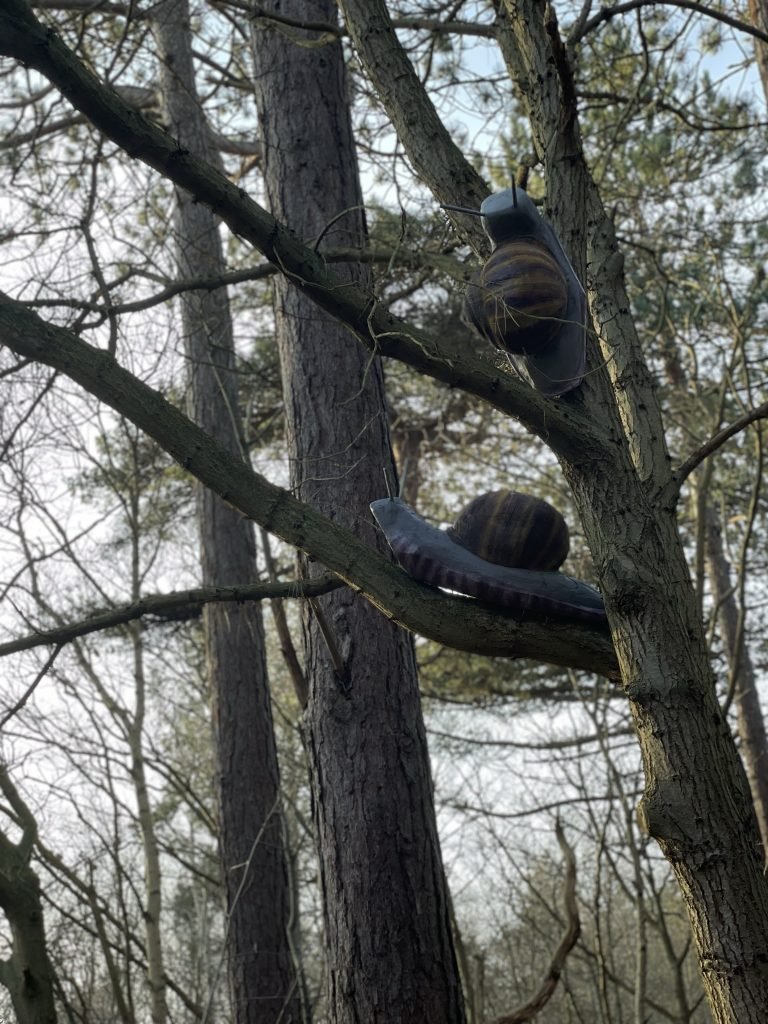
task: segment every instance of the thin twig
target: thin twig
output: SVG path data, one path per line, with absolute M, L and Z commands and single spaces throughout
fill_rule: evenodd
M 581 932 L 581 927 L 576 896 L 576 861 L 574 851 L 567 841 L 559 817 L 555 825 L 555 833 L 566 863 L 566 874 L 564 884 L 564 902 L 567 915 L 566 927 L 560 942 L 553 956 L 545 976 L 537 993 L 528 1003 L 509 1014 L 497 1019 L 496 1024 L 521 1024 L 534 1018 L 543 1008 L 553 995 L 565 965 L 566 958 L 577 942 Z
M 257 601 L 267 599 L 286 599 L 322 595 L 345 585 L 335 575 L 328 573 L 311 580 L 301 580 L 278 583 L 261 583 L 229 587 L 212 587 L 149 595 L 131 604 L 96 614 L 80 621 L 20 638 L 0 645 L 0 657 L 47 644 L 56 643 L 60 646 L 82 636 L 129 622 L 147 615 L 167 616 L 171 613 L 210 603 Z
M 670 6 L 690 10 L 726 24 L 735 29 L 768 43 L 768 33 L 750 24 L 723 12 L 706 6 L 693 0 L 634 0 L 627 0 L 627 2 L 608 7 L 602 7 L 599 12 L 585 22 L 577 21 L 575 29 L 567 41 L 570 48 L 602 23 L 610 20 L 616 16 L 640 8 L 656 8 L 660 6 Z
M 35 678 L 22 695 L 10 709 L 6 713 L 0 721 L 0 733 L 11 718 L 15 716 L 25 705 L 38 685 L 46 675 L 53 664 L 61 649 L 63 644 L 59 643 L 55 648 Z
M 730 425 L 719 431 L 686 459 L 674 474 L 674 480 L 677 492 L 688 476 L 708 457 L 712 454 L 733 436 L 755 421 L 768 417 L 768 401 L 754 409 L 747 411 Z

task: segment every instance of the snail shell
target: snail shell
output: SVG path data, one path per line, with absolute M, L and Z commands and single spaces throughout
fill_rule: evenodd
M 466 314 L 476 329 L 496 347 L 517 354 L 534 352 L 550 343 L 562 326 L 568 304 L 568 284 L 556 257 L 544 243 L 533 238 L 517 238 L 497 246 L 473 284 L 469 285 L 466 296 Z
M 467 290 L 465 305 L 465 319 L 485 340 L 507 352 L 509 360 L 523 379 L 545 396 L 557 397 L 577 387 L 583 379 L 586 365 L 586 299 L 584 291 L 552 226 L 543 219 L 523 188 L 513 187 L 486 197 L 479 210 L 447 205 L 443 208 L 480 216 L 494 250 L 481 272 L 474 277 Z
M 447 532 L 433 527 L 398 498 L 386 498 L 373 502 L 370 507 L 375 519 L 385 535 L 398 562 L 406 572 L 418 581 L 460 593 L 509 610 L 520 618 L 543 617 L 598 624 L 606 622 L 606 615 L 601 595 L 592 587 L 559 572 L 512 568 L 487 561 L 451 539 Z
M 512 568 L 551 571 L 558 570 L 567 557 L 569 549 L 569 531 L 563 516 L 547 502 L 537 497 L 509 490 L 500 490 L 480 495 L 467 505 L 447 533 L 452 540 L 487 561 Z

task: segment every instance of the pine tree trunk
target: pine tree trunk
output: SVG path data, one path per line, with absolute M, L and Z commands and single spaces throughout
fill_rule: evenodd
M 563 444 L 551 443 L 572 489 L 605 596 L 622 679 L 641 747 L 647 784 L 639 816 L 673 867 L 687 904 L 705 986 L 716 1024 L 749 1024 L 764 1020 L 768 1006 L 768 959 L 765 942 L 768 902 L 758 831 L 743 767 L 716 699 L 704 634 L 676 523 L 677 491 L 670 464 L 655 383 L 643 357 L 624 284 L 623 263 L 612 224 L 586 165 L 581 145 L 575 75 L 551 5 L 536 0 L 498 0 L 498 43 L 528 115 L 534 152 L 546 181 L 546 211 L 587 290 L 591 316 L 588 372 L 581 386 L 561 400 L 573 416 L 573 429 L 597 430 L 602 439 L 576 455 Z M 453 148 L 434 132 L 426 149 L 423 138 L 410 138 L 421 122 L 412 112 L 421 103 L 413 74 L 392 74 L 389 54 L 399 47 L 383 0 L 342 0 L 347 24 L 357 51 L 411 159 L 435 194 L 440 194 L 440 166 L 455 159 Z
M 305 616 L 305 656 L 311 695 L 305 717 L 327 934 L 329 1018 L 338 1024 L 389 1022 L 428 1024 L 459 1024 L 465 1016 L 450 932 L 447 895 L 438 845 L 430 774 L 411 640 L 351 591 L 344 589 L 319 600 L 321 618 L 333 637 L 329 649 L 313 611 Z M 303 296 L 300 287 L 279 279 L 275 284 L 278 336 L 285 394 L 293 492 L 382 549 L 366 506 L 384 490 L 383 468 L 392 468 L 380 362 L 363 351 L 353 337 Z M 265 20 L 257 22 L 254 39 L 257 73 L 255 77 L 268 204 L 273 214 L 310 240 L 322 237 L 320 248 L 364 244 L 365 230 L 347 102 L 343 53 L 338 41 L 308 48 L 291 41 L 301 31 L 274 28 Z M 286 16 L 322 22 L 336 21 L 332 0 L 286 4 L 271 0 L 265 7 Z M 347 266 L 340 272 L 360 276 L 359 269 Z
M 288 933 L 291 898 L 282 832 L 278 766 L 266 669 L 263 626 L 260 605 L 213 605 L 205 607 L 204 624 L 216 743 L 222 865 L 227 894 L 230 985 L 236 1024 L 290 1024 L 301 1019 L 297 983 L 297 965 L 293 962 Z M 232 327 L 226 288 L 184 294 L 182 301 L 184 344 L 190 370 L 188 402 L 190 417 L 233 452 L 242 452 Z M 163 66 L 162 89 L 170 131 L 188 149 L 218 166 L 195 90 L 187 0 L 166 0 L 152 11 Z M 198 507 L 203 585 L 214 586 L 253 581 L 257 575 L 252 524 L 207 489 L 198 489 Z M 177 189 L 176 234 L 180 278 L 211 278 L 225 271 L 217 218 L 187 193 Z

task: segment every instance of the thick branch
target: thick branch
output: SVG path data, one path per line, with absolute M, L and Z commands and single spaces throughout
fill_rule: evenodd
M 43 919 L 40 883 L 28 860 L 38 832 L 34 817 L 11 781 L 6 766 L 0 763 L 0 790 L 10 804 L 17 822 L 23 828 L 23 836 L 16 845 L 0 830 L 0 905 L 11 931 L 11 955 L 0 963 L 0 979 L 9 992 L 18 1024 L 56 1024 L 56 1014 L 53 995 L 53 971 L 48 957 Z
M 338 38 L 348 34 L 343 26 L 329 22 L 292 18 L 284 15 L 280 16 L 246 0 L 212 0 L 214 6 L 225 7 L 240 11 L 253 18 L 261 18 L 280 24 Z M 494 26 L 473 21 L 456 20 L 444 21 L 426 17 L 402 17 L 393 19 L 393 25 L 397 28 L 419 30 L 444 35 L 462 35 L 476 37 L 492 38 L 495 33 Z M 37 9 L 57 11 L 65 10 L 96 14 L 107 13 L 128 17 L 135 21 L 146 19 L 151 13 L 151 6 L 144 10 L 138 10 L 129 3 L 112 2 L 108 0 L 37 0 L 34 5 Z
M 346 530 L 295 499 L 289 492 L 273 485 L 226 450 L 156 392 L 120 366 L 108 353 L 90 346 L 66 330 L 46 323 L 25 307 L 0 293 L 0 337 L 14 352 L 59 369 L 155 439 L 180 464 L 214 492 L 270 532 L 315 557 L 392 619 L 414 632 L 453 647 L 484 654 L 534 658 L 539 661 L 595 671 L 608 676 L 617 675 L 615 654 L 606 629 L 559 623 L 519 623 L 470 600 L 450 597 L 417 583 Z
M 493 25 L 468 21 L 452 20 L 441 21 L 434 18 L 422 17 L 402 17 L 392 19 L 392 25 L 396 28 L 420 30 L 443 35 L 451 34 L 490 38 L 494 36 L 495 30 Z M 256 4 L 238 3 L 233 5 L 232 0 L 221 0 L 223 6 L 235 6 L 250 12 L 253 17 L 301 29 L 335 37 L 342 37 L 348 34 L 348 30 L 337 24 L 293 18 L 267 10 Z
M 456 203 L 458 199 L 463 205 L 478 208 L 488 194 L 487 185 L 456 145 L 439 116 L 398 37 L 385 0 L 340 0 L 340 5 L 352 42 L 386 112 L 420 179 L 427 184 L 440 203 Z M 457 219 L 463 234 L 479 253 L 487 252 L 487 240 L 477 219 L 461 216 Z

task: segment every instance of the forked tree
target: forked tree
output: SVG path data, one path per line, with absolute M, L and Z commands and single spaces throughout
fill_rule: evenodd
M 639 340 L 625 286 L 621 247 L 582 148 L 574 60 L 588 11 L 563 43 L 553 7 L 531 0 L 496 4 L 493 36 L 527 112 L 535 160 L 545 181 L 544 208 L 586 289 L 589 313 L 587 372 L 579 386 L 558 399 L 546 397 L 452 337 L 431 335 L 387 310 L 362 276 L 336 272 L 318 247 L 299 240 L 315 228 L 290 222 L 299 215 L 288 183 L 268 164 L 267 179 L 272 213 L 104 86 L 21 0 L 7 0 L 0 15 L 0 51 L 37 70 L 106 136 L 215 212 L 234 233 L 252 243 L 278 271 L 285 310 L 317 309 L 345 327 L 348 346 L 362 345 L 365 383 L 375 383 L 378 357 L 389 357 L 483 400 L 517 420 L 554 452 L 572 492 L 604 596 L 610 626 L 516 620 L 410 581 L 369 540 L 251 470 L 244 461 L 125 369 L 117 353 L 90 346 L 72 331 L 46 322 L 22 303 L 4 297 L 0 311 L 3 342 L 14 354 L 56 368 L 146 431 L 204 486 L 266 529 L 315 559 L 362 596 L 349 597 L 363 617 L 377 612 L 412 631 L 466 650 L 534 659 L 594 671 L 620 681 L 642 753 L 646 787 L 638 813 L 675 872 L 687 906 L 713 1019 L 719 1023 L 761 1021 L 768 1006 L 768 899 L 760 840 L 746 776 L 716 696 L 707 641 L 678 526 L 679 501 L 687 477 L 729 436 L 726 430 L 675 465 L 669 457 L 657 387 Z M 364 1019 L 462 1020 L 446 924 L 428 778 L 424 770 L 422 725 L 414 704 L 407 715 L 364 683 L 365 669 L 344 675 L 354 634 L 334 611 L 343 656 L 314 679 L 309 736 L 329 746 L 311 750 L 327 919 L 344 910 L 344 935 L 370 938 L 369 956 L 360 958 L 356 972 L 333 975 L 342 944 L 329 950 L 332 978 L 344 980 L 331 999 L 337 1021 L 360 1019 L 361 991 L 377 994 Z M 414 169 L 439 203 L 477 208 L 489 188 L 450 137 L 402 48 L 383 0 L 341 0 L 342 13 L 356 53 Z M 393 890 L 387 903 L 387 941 L 377 943 L 369 895 L 397 874 L 379 859 L 374 823 L 396 822 L 404 801 L 420 832 L 398 834 L 390 855 L 406 857 L 425 889 Z M 326 4 L 319 19 L 279 11 L 286 32 L 336 32 Z M 458 215 L 454 226 L 483 259 L 488 247 L 479 225 Z M 361 730 L 375 712 L 380 742 L 362 751 Z M 368 849 L 367 859 L 345 862 L 343 847 L 353 837 Z M 258 97 L 266 120 L 275 101 L 266 82 Z M 746 410 L 735 430 L 765 415 L 765 406 Z M 416 748 L 418 772 L 403 771 L 402 757 Z M 255 51 L 267 62 L 279 59 L 262 39 Z M 280 344 L 284 362 L 297 352 L 287 335 Z M 409 785 L 386 786 L 396 767 Z M 407 644 L 398 639 L 400 665 L 409 659 Z M 307 498 L 306 479 L 298 478 L 300 498 Z M 344 806 L 343 821 L 327 811 Z M 344 802 L 344 788 L 360 797 Z

